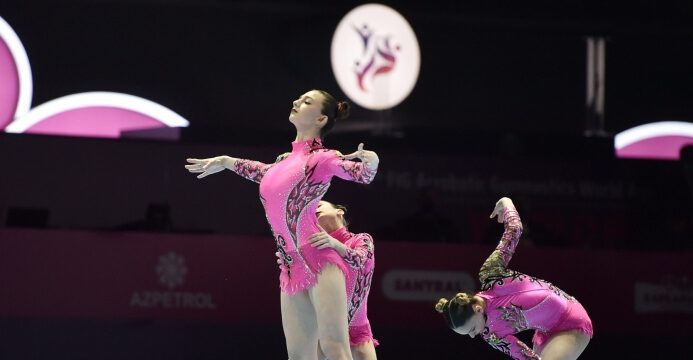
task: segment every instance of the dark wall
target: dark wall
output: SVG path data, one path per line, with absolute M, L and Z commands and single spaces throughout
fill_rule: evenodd
M 380 153 L 381 162 L 375 182 L 365 186 L 334 178 L 326 199 L 349 206 L 349 218 L 355 231 L 366 231 L 383 240 L 400 241 L 470 243 L 496 243 L 498 235 L 488 217 L 496 200 L 502 196 L 513 197 L 527 226 L 524 237 L 537 246 L 564 247 L 674 250 L 691 248 L 693 197 L 687 182 L 686 163 L 615 159 L 609 140 L 576 138 L 532 139 L 517 144 L 513 138 L 477 135 L 453 139 L 437 135 L 438 146 L 432 146 L 341 135 L 328 138 L 330 147 L 349 152 L 362 140 Z M 209 157 L 223 154 L 269 162 L 288 149 L 290 137 L 263 144 L 239 145 L 96 139 L 6 134 L 0 137 L 0 153 L 8 155 L 2 163 L 7 170 L 0 178 L 0 216 L 6 226 L 33 225 L 72 229 L 148 230 L 270 235 L 258 197 L 258 186 L 228 171 L 200 180 L 183 168 L 187 157 Z M 453 140 L 466 144 L 455 151 L 445 150 L 455 146 Z M 39 212 L 21 216 L 21 208 Z
M 607 130 L 616 132 L 638 124 L 664 119 L 691 120 L 693 112 L 688 103 L 693 87 L 688 80 L 693 76 L 691 6 L 646 2 L 622 7 L 614 3 L 576 1 L 558 6 L 540 0 L 511 6 L 498 4 L 462 5 L 455 2 L 406 2 L 391 3 L 409 20 L 419 39 L 422 55 L 421 77 L 412 94 L 398 107 L 383 114 L 360 109 L 354 111 L 353 121 L 369 123 L 385 116 L 396 124 L 424 128 L 455 128 L 467 130 L 547 131 L 579 135 L 584 129 L 585 67 L 585 36 L 607 36 Z M 0 15 L 13 26 L 26 47 L 34 74 L 35 88 L 34 105 L 71 93 L 94 90 L 119 91 L 138 95 L 166 105 L 189 119 L 195 129 L 285 129 L 290 101 L 309 88 L 324 88 L 342 97 L 332 74 L 329 56 L 331 37 L 338 21 L 357 3 L 308 2 L 198 1 L 161 2 L 157 1 L 62 1 L 39 6 L 30 1 L 0 4 Z

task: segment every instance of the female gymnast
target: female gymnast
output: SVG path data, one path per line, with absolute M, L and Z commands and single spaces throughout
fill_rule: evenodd
M 293 102 L 288 120 L 295 126 L 297 133 L 291 152 L 278 157 L 274 164 L 269 164 L 226 156 L 203 159 L 188 159 L 187 169 L 201 178 L 228 169 L 247 179 L 259 183 L 260 198 L 285 267 L 280 272 L 280 294 L 282 321 L 289 359 L 315 359 L 318 343 L 327 357 L 335 360 L 352 359 L 349 347 L 346 288 L 345 279 L 349 266 L 333 248 L 318 249 L 309 243 L 310 236 L 321 231 L 317 226 L 316 209 L 320 200 L 328 189 L 333 176 L 352 181 L 367 184 L 373 180 L 377 170 L 379 159 L 375 152 L 364 150 L 361 143 L 356 152 L 346 155 L 324 148 L 321 138 L 339 121 L 347 118 L 350 106 L 345 102 L 337 102 L 334 97 L 322 90 L 311 90 Z M 356 158 L 361 159 L 361 163 L 350 160 Z
M 482 291 L 470 296 L 464 293 L 459 293 L 449 300 L 443 298 L 434 307 L 444 318 L 452 330 L 462 335 L 468 335 L 473 338 L 478 334 L 494 348 L 499 350 L 515 359 L 569 360 L 578 358 L 587 346 L 593 334 L 592 323 L 586 311 L 576 299 L 548 282 L 507 268 L 509 262 L 514 252 L 522 231 L 522 222 L 510 198 L 502 198 L 497 202 L 490 218 L 497 216 L 498 222 L 504 224 L 504 232 L 499 244 L 480 269 L 479 276 Z M 529 329 L 535 329 L 532 349 L 516 338 L 514 334 Z
M 373 338 L 371 327 L 367 315 L 367 302 L 374 270 L 375 261 L 373 239 L 369 234 L 365 233 L 354 234 L 349 231 L 345 217 L 346 207 L 322 200 L 319 204 L 317 211 L 318 223 L 321 231 L 308 238 L 312 246 L 319 249 L 332 248 L 336 250 L 349 266 L 349 270 L 346 279 L 347 305 L 349 328 L 349 335 L 352 356 L 356 360 L 377 360 L 375 347 L 379 342 Z M 281 269 L 284 265 L 282 261 L 281 252 L 276 252 Z M 326 359 L 323 353 L 318 346 L 318 359 Z

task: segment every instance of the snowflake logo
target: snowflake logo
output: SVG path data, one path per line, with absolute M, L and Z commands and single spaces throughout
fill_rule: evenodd
M 163 255 L 159 257 L 159 262 L 156 268 L 156 271 L 159 277 L 159 281 L 171 289 L 175 287 L 183 284 L 184 278 L 188 271 L 187 267 L 186 267 L 184 258 L 171 251 L 167 254 Z

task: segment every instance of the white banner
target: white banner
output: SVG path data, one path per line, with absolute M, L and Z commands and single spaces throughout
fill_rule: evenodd
M 693 288 L 672 284 L 660 284 L 636 282 L 634 290 L 635 296 L 635 312 L 640 314 L 657 313 L 682 313 L 693 314 Z
M 383 276 L 382 290 L 386 297 L 392 300 L 434 302 L 442 297 L 449 298 L 460 292 L 466 292 L 470 293 L 475 291 L 475 282 L 473 277 L 467 272 L 435 271 L 428 271 L 399 269 L 389 271 Z

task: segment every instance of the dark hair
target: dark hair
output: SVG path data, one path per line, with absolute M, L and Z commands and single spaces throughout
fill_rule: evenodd
M 320 200 L 329 204 L 334 208 L 340 210 L 342 210 L 344 213 L 343 217 L 342 215 L 342 220 L 344 227 L 348 227 L 348 223 L 349 224 L 346 218 L 347 207 L 343 205 L 341 205 L 335 204 L 325 200 Z
M 315 90 L 323 95 L 324 99 L 322 103 L 322 114 L 328 116 L 327 121 L 321 129 L 321 135 L 322 137 L 326 136 L 338 120 L 344 120 L 349 116 L 350 110 L 350 104 L 345 101 L 338 101 L 330 94 L 322 90 Z
M 465 293 L 458 293 L 452 299 L 448 300 L 442 297 L 435 306 L 436 311 L 441 314 L 442 314 L 448 325 L 451 329 L 454 329 L 465 324 L 472 316 L 474 312 L 472 305 L 479 303 L 477 299 Z

